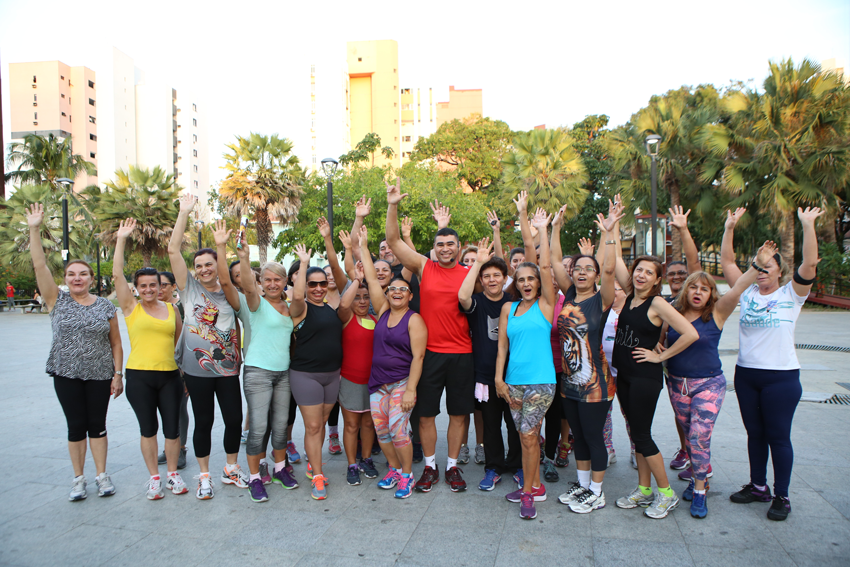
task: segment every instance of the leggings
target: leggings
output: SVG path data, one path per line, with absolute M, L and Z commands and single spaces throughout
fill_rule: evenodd
M 290 398 L 289 413 L 288 417 L 287 426 L 291 426 L 295 424 L 296 418 L 297 403 L 295 401 L 294 397 L 290 392 Z
M 603 432 L 607 415 L 611 405 L 611 401 L 594 402 L 590 403 L 577 401 L 569 398 L 561 398 L 564 415 L 569 422 L 574 438 L 573 447 L 577 461 L 591 461 L 591 469 L 596 472 L 606 471 L 608 458 Z
M 289 412 L 290 390 L 289 371 L 271 371 L 251 366 L 244 366 L 243 387 L 248 407 L 249 421 L 249 431 L 246 450 L 247 455 L 259 455 L 266 452 L 270 430 L 273 449 L 282 450 L 286 448 L 286 429 Z
M 538 434 L 547 410 L 553 401 L 556 385 L 552 384 L 517 385 L 508 384 L 511 416 L 517 429 L 520 434 Z
M 477 406 L 481 410 L 483 426 L 483 438 L 485 458 L 485 469 L 494 471 L 498 474 L 513 473 L 522 468 L 521 445 L 519 435 L 513 421 L 508 403 L 497 395 L 495 385 L 489 384 L 489 401 L 478 402 Z M 506 456 L 502 432 L 502 424 L 503 420 L 507 429 L 508 451 Z
M 604 433 L 606 449 L 608 453 L 614 453 L 613 440 L 612 436 L 613 432 L 612 413 L 613 403 L 609 407 L 606 419 Z M 631 432 L 628 420 L 626 417 L 625 411 L 621 404 L 620 409 L 624 419 L 628 436 L 630 441 L 630 450 L 633 454 L 635 451 L 635 447 L 633 442 L 631 439 Z
M 545 444 L 544 448 L 545 456 L 551 460 L 555 460 L 561 434 L 561 430 L 562 418 L 564 418 L 562 404 L 558 403 L 552 403 L 546 413 L 544 426 Z M 558 376 L 554 398 L 556 400 L 561 399 L 560 392 L 560 376 Z
M 111 380 L 91 380 L 71 379 L 54 375 L 54 388 L 65 415 L 68 429 L 68 441 L 73 442 L 83 441 L 87 438 L 100 438 L 106 436 L 106 416 L 111 393 Z
M 410 412 L 403 412 L 401 406 L 402 398 L 407 386 L 407 378 L 395 383 L 383 385 L 376 391 L 370 395 L 370 401 L 371 413 L 377 437 L 381 443 L 391 443 L 399 449 L 412 443 L 408 434 L 408 427 Z
M 334 427 L 338 426 L 340 411 L 340 405 L 338 399 L 332 409 L 329 415 L 327 424 Z
M 774 491 L 777 496 L 788 497 L 788 490 L 793 464 L 793 449 L 790 438 L 793 417 L 802 393 L 802 388 L 799 377 L 799 370 L 766 370 L 747 368 L 736 366 L 734 382 L 742 419 L 748 434 L 748 448 L 750 467 L 751 483 L 761 486 L 766 485 L 766 474 L 768 454 L 772 456 L 774 471 Z
M 183 386 L 178 370 L 162 371 L 141 370 L 126 368 L 126 396 L 137 417 L 139 424 L 141 436 L 148 438 L 156 436 L 158 429 L 157 410 L 162 421 L 162 428 L 165 439 L 177 439 L 179 435 L 179 416 Z
M 188 439 L 189 416 L 188 411 L 188 405 L 189 397 L 187 393 L 183 391 L 184 383 L 181 375 L 181 398 L 179 418 L 179 430 L 181 447 L 185 447 Z
M 669 394 L 676 418 L 684 433 L 694 478 L 701 481 L 705 481 L 710 462 L 710 445 L 711 435 L 725 397 L 726 389 L 726 379 L 722 374 L 714 377 L 704 378 L 681 378 L 669 375 L 667 383 Z
M 620 375 L 618 380 L 617 391 L 621 407 L 624 409 L 630 428 L 631 439 L 635 446 L 635 452 L 641 454 L 645 457 L 651 457 L 659 453 L 658 449 L 652 438 L 651 429 L 658 398 L 663 385 L 661 378 L 657 379 L 642 377 L 632 377 L 628 378 Z
M 242 400 L 238 376 L 199 377 L 184 373 L 184 379 L 191 398 L 195 425 L 193 439 L 194 451 L 197 458 L 209 457 L 211 449 L 211 433 L 214 422 L 215 399 L 217 399 L 225 427 L 223 442 L 225 453 L 234 454 L 239 452 L 243 414 L 242 413 Z

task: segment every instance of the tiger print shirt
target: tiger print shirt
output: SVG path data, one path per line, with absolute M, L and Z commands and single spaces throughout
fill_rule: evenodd
M 115 371 L 112 350 L 109 339 L 110 321 L 116 315 L 117 309 L 107 298 L 97 297 L 93 304 L 86 306 L 74 300 L 68 292 L 60 290 L 55 304 L 50 313 L 53 339 L 45 371 L 50 375 L 83 380 L 111 380 Z
M 608 371 L 608 365 L 602 346 L 602 335 L 609 310 L 604 312 L 601 291 L 581 302 L 576 303 L 576 286 L 571 286 L 566 292 L 563 307 L 556 317 L 560 340 L 562 363 L 561 392 L 564 397 L 581 402 L 594 402 L 611 401 L 615 394 L 616 386 Z

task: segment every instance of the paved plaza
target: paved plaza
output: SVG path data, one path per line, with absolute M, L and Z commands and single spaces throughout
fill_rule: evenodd
M 330 482 L 328 500 L 312 501 L 303 463 L 294 466 L 301 487 L 293 492 L 271 484 L 268 503 L 252 504 L 248 491 L 216 483 L 216 498 L 200 502 L 193 496 L 198 469 L 189 440 L 189 465 L 182 473 L 192 492 L 151 502 L 143 496 L 148 475 L 140 453 L 138 423 L 124 395 L 111 404 L 107 421 L 110 442 L 108 468 L 118 492 L 112 498 L 97 498 L 92 459 L 85 464 L 90 496 L 80 503 L 67 501 L 73 474 L 67 451 L 65 421 L 49 377 L 43 372 L 51 339 L 48 316 L 0 312 L 0 343 L 4 348 L 0 384 L 0 453 L 9 475 L 7 488 L 0 493 L 0 566 L 97 566 L 140 565 L 174 566 L 299 565 L 650 565 L 767 565 L 774 567 L 793 565 L 850 566 L 850 405 L 800 403 L 792 432 L 796 459 L 790 493 L 793 511 L 785 523 L 770 522 L 765 517 L 769 504 L 734 505 L 728 496 L 749 480 L 745 433 L 734 393 L 729 391 L 714 434 L 708 518 L 692 519 L 685 502 L 665 520 L 646 519 L 641 510 L 620 510 L 613 503 L 636 486 L 637 474 L 629 465 L 629 445 L 619 407 L 614 409 L 614 441 L 619 461 L 609 468 L 604 485 L 608 506 L 585 516 L 572 513 L 556 499 L 575 478 L 574 457 L 558 483 L 547 484 L 548 500 L 537 504 L 538 518 L 530 522 L 519 519 L 519 506 L 503 499 L 516 486 L 507 478 L 491 493 L 476 489 L 484 468 L 471 463 L 462 467 L 470 490 L 453 494 L 443 481 L 431 492 L 400 501 L 368 479 L 355 488 L 345 484 L 345 457 L 325 455 Z M 800 349 L 804 392 L 850 393 L 836 382 L 850 382 L 850 353 Z M 797 328 L 797 343 L 850 347 L 850 313 L 806 312 L 801 315 Z M 662 393 L 654 423 L 654 438 L 668 461 L 678 447 L 673 415 L 666 393 Z M 737 346 L 737 313 L 730 318 L 721 345 L 724 368 L 731 385 Z M 214 480 L 224 463 L 221 419 L 217 417 L 211 460 Z M 438 464 L 445 467 L 447 416 L 439 416 Z M 303 450 L 303 426 L 299 417 L 293 436 Z M 119 317 L 126 356 L 129 348 L 124 320 Z M 687 485 L 671 475 L 674 488 L 679 494 Z M 387 469 L 381 456 L 375 459 L 382 476 Z M 239 463 L 247 469 L 243 447 Z M 423 465 L 413 465 L 417 477 Z

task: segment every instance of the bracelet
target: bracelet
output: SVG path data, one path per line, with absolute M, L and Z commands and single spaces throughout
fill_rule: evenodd
M 114 374 L 114 376 L 119 377 L 123 377 L 123 372 L 115 371 Z
M 616 240 L 609 240 L 605 241 L 605 244 L 608 245 L 616 244 Z
M 765 269 L 757 265 L 755 261 L 752 262 L 752 267 L 761 273 L 767 273 L 769 272 Z
M 815 282 L 816 278 L 809 279 L 805 279 L 800 276 L 799 271 L 795 271 L 793 277 L 793 281 L 801 285 L 806 286 L 812 285 Z

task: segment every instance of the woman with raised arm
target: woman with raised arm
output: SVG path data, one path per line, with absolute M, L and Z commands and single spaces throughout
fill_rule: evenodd
M 390 468 L 387 474 L 377 484 L 379 488 L 390 490 L 397 486 L 395 498 L 408 498 L 413 491 L 414 481 L 412 470 L 413 448 L 407 431 L 411 412 L 416 402 L 416 390 L 421 375 L 428 335 L 424 319 L 408 307 L 412 297 L 409 282 L 400 276 L 394 276 L 385 295 L 377 276 L 368 248 L 368 230 L 362 226 L 359 234 L 363 270 L 378 319 L 375 329 L 371 372 L 368 384 L 372 419 L 381 448 Z
M 95 480 L 99 496 L 112 496 L 115 492 L 115 487 L 106 471 L 106 462 L 108 445 L 106 419 L 110 396 L 118 397 L 123 391 L 123 352 L 115 308 L 109 300 L 89 293 L 95 276 L 91 266 L 82 260 L 70 260 L 64 270 L 64 282 L 69 291 L 60 291 L 48 267 L 45 254 L 41 244 L 41 228 L 44 218 L 44 206 L 36 203 L 26 210 L 31 256 L 38 286 L 50 315 L 52 334 L 52 343 L 45 371 L 53 377 L 55 390 L 66 418 L 68 429 L 68 448 L 75 476 L 69 498 L 72 502 L 87 498 L 87 485 L 84 473 L 87 436 L 97 472 Z
M 136 227 L 136 219 L 121 220 L 118 230 L 113 265 L 113 275 L 117 298 L 127 326 L 131 348 L 126 367 L 127 378 L 126 395 L 139 423 L 141 435 L 141 451 L 150 475 L 146 495 L 149 500 L 158 500 L 164 497 L 163 483 L 158 470 L 157 449 L 158 413 L 162 421 L 167 467 L 167 487 L 176 495 L 188 493 L 188 488 L 177 471 L 180 450 L 179 417 L 184 388 L 174 357 L 174 349 L 182 329 L 182 318 L 172 303 L 160 301 L 160 275 L 155 268 L 148 267 L 137 270 L 132 281 L 139 294 L 139 300 L 134 296 L 124 274 L 124 253 L 126 240 Z
M 739 352 L 735 372 L 735 388 L 743 422 L 747 431 L 750 468 L 750 482 L 729 498 L 736 503 L 771 502 L 771 493 L 767 485 L 766 473 L 768 454 L 772 457 L 774 473 L 774 494 L 767 518 L 776 521 L 785 520 L 791 509 L 788 493 L 793 463 L 793 449 L 790 437 L 793 416 L 803 391 L 799 378 L 800 368 L 795 349 L 794 332 L 797 320 L 815 279 L 819 260 L 815 220 L 825 212 L 818 208 L 797 209 L 803 232 L 802 263 L 791 278 L 791 269 L 778 252 L 765 263 L 753 266 L 759 273 L 755 284 L 748 287 L 740 297 Z M 746 210 L 741 208 L 728 213 L 721 249 L 721 261 L 727 282 L 734 286 L 742 274 L 735 262 L 733 247 L 734 228 Z
M 551 216 L 543 212 L 535 215 L 533 222 L 540 235 L 540 266 L 529 261 L 518 264 L 510 292 L 516 300 L 503 306 L 500 314 L 498 355 L 495 376 L 496 391 L 500 397 L 509 403 L 513 419 L 521 439 L 523 470 L 514 477 L 523 482 L 518 490 L 507 495 L 508 501 L 520 503 L 520 518 L 533 519 L 538 515 L 533 502 L 546 500 L 546 488 L 540 481 L 539 434 L 543 418 L 554 397 L 556 378 L 550 340 L 555 300 L 547 231 Z M 527 194 L 523 191 L 515 202 L 518 208 L 521 224 L 528 225 Z
M 177 344 L 175 356 L 191 399 L 195 425 L 193 437 L 194 451 L 200 468 L 196 498 L 203 500 L 214 498 L 213 484 L 209 472 L 209 458 L 211 450 L 211 434 L 214 421 L 216 398 L 225 426 L 223 443 L 227 461 L 220 482 L 243 488 L 248 488 L 248 477 L 237 463 L 240 444 L 242 417 L 242 403 L 239 379 L 241 360 L 239 329 L 234 309 L 229 304 L 218 278 L 216 251 L 208 248 L 197 250 L 193 255 L 194 275 L 190 275 L 181 252 L 182 244 L 188 218 L 195 205 L 195 197 L 187 193 L 181 197 L 179 214 L 168 246 L 169 260 L 185 312 L 184 327 Z

